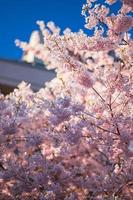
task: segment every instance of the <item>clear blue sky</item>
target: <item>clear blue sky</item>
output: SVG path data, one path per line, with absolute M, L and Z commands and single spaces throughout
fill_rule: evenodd
M 82 4 L 86 2 L 86 0 L 0 0 L 0 58 L 19 59 L 21 58 L 22 51 L 17 47 L 15 46 L 14 41 L 15 39 L 19 39 L 24 41 L 28 41 L 31 33 L 34 30 L 38 29 L 36 22 L 38 20 L 43 20 L 46 22 L 53 20 L 61 29 L 65 29 L 66 27 L 70 27 L 73 31 L 77 31 L 81 28 L 82 30 L 84 27 L 84 18 L 85 17 L 81 16 L 81 12 Z M 116 6 L 112 9 L 117 9 L 117 5 L 114 5 Z M 101 2 L 104 0 L 98 0 Z
M 84 0 L 0 0 L 0 58 L 20 59 L 22 51 L 19 48 L 15 46 L 14 41 L 17 37 L 21 40 L 26 41 L 29 39 L 30 35 L 33 30 L 38 29 L 36 22 L 38 20 L 43 20 L 47 22 L 52 20 L 53 21 L 59 26 L 63 29 L 66 27 L 70 27 L 71 29 L 75 31 L 79 30 L 79 28 L 83 28 L 84 24 L 84 17 L 81 16 L 81 12 L 82 4 L 86 1 Z

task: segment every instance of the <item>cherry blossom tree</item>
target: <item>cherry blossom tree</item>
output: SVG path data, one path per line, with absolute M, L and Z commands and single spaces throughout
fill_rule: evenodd
M 111 6 L 118 0 L 108 0 L 99 5 L 97 0 L 87 0 L 87 4 L 83 5 L 82 13 L 85 17 L 86 22 L 85 27 L 95 32 L 92 36 L 88 36 L 81 30 L 75 33 L 68 28 L 61 34 L 60 29 L 52 22 L 45 23 L 41 21 L 37 21 L 44 38 L 44 44 L 38 43 L 34 48 L 27 43 L 18 41 L 15 42 L 25 51 L 31 52 L 45 64 L 48 70 L 55 69 L 57 76 L 37 92 L 33 92 L 29 84 L 22 82 L 14 92 L 6 96 L 0 93 L 0 199 L 3 200 L 132 200 L 133 194 L 133 84 L 133 43 L 130 32 L 133 24 L 133 19 L 131 16 L 133 5 L 133 0 L 125 0 L 121 1 L 121 7 L 116 14 L 111 12 Z

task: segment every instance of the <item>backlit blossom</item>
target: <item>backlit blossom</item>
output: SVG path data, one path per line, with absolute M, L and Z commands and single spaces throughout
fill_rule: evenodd
M 87 2 L 83 7 L 82 15 L 85 15 L 87 28 L 94 30 L 94 34 L 90 37 L 81 30 L 76 33 L 67 28 L 63 32 L 52 22 L 44 23 L 42 20 L 37 22 L 44 38 L 43 42 L 36 41 L 36 45 L 32 45 L 24 42 L 16 41 L 21 48 L 42 60 L 48 70 L 55 69 L 57 76 L 37 92 L 32 91 L 31 85 L 24 82 L 20 83 L 16 89 L 11 93 L 5 96 L 0 93 L 0 200 L 14 200 L 18 199 L 23 200 L 83 200 L 127 200 L 132 200 L 132 188 L 133 172 L 132 168 L 133 156 L 133 85 L 133 73 L 132 69 L 133 57 L 133 42 L 131 36 L 128 32 L 132 25 L 132 19 L 128 11 L 131 11 L 132 1 L 123 0 L 120 10 L 115 14 L 111 14 L 110 4 L 117 3 L 115 0 L 109 0 L 97 5 L 98 0 L 87 0 Z

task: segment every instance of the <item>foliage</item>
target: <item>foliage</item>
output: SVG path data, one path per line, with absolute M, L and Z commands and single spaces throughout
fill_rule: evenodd
M 133 195 L 133 123 L 132 119 L 133 113 L 133 73 L 132 69 L 133 47 L 133 42 L 128 32 L 133 24 L 133 20 L 130 14 L 133 7 L 133 0 L 124 0 L 120 9 L 116 14 L 112 14 L 110 8 L 113 3 L 119 3 L 114 0 L 108 0 L 102 4 L 97 4 L 97 1 L 91 0 L 87 0 L 87 3 L 83 7 L 82 14 L 85 15 L 86 23 L 85 27 L 94 30 L 93 36 L 88 36 L 81 30 L 75 34 L 68 28 L 61 34 L 60 29 L 50 22 L 46 25 L 41 21 L 38 22 L 44 38 L 44 44 L 38 44 L 35 48 L 24 42 L 17 41 L 17 44 L 26 51 L 30 51 L 34 52 L 35 56 L 42 60 L 48 69 L 55 69 L 58 76 L 46 84 L 45 88 L 41 88 L 37 93 L 33 92 L 28 84 L 22 82 L 14 92 L 6 96 L 0 95 L 0 200 L 12 200 L 16 199 L 25 200 L 131 200 Z

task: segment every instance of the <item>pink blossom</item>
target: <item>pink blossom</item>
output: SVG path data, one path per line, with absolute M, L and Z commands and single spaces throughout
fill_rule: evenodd
M 133 156 L 133 125 L 132 121 L 133 113 L 133 75 L 132 70 L 133 56 L 132 49 L 133 43 L 129 33 L 127 33 L 132 24 L 132 17 L 126 15 L 128 9 L 123 7 L 131 5 L 131 1 L 124 1 L 123 5 L 116 15 L 112 15 L 110 8 L 106 3 L 114 3 L 114 0 L 109 0 L 104 4 L 97 5 L 97 0 L 87 0 L 87 2 L 83 7 L 83 13 L 87 19 L 86 24 L 90 28 L 95 28 L 94 34 L 90 37 L 81 30 L 74 34 L 68 27 L 63 33 L 53 22 L 45 23 L 41 21 L 37 22 L 44 37 L 44 43 L 40 45 L 39 40 L 34 47 L 30 44 L 25 43 L 18 41 L 18 45 L 27 52 L 31 52 L 38 58 L 42 60 L 47 68 L 56 70 L 57 76 L 52 80 L 46 83 L 44 88 L 42 88 L 37 92 L 32 91 L 30 84 L 23 82 L 11 93 L 5 96 L 0 93 L 0 200 L 12 200 L 16 199 L 29 200 L 92 200 L 117 199 L 121 200 L 128 199 L 132 199 L 132 188 L 133 172 L 132 168 Z M 103 23 L 107 25 L 107 29 L 104 29 Z
M 123 3 L 131 7 L 132 9 L 133 7 L 133 1 L 131 0 L 122 0 L 125 2 Z
M 118 17 L 115 22 L 114 25 L 114 29 L 116 32 L 117 33 L 127 32 L 131 27 L 132 29 L 133 23 L 133 18 L 129 16 L 118 16 Z
M 80 85 L 84 85 L 83 86 L 88 88 L 92 87 L 93 83 L 91 76 L 92 75 L 88 72 L 80 72 L 78 76 L 77 75 L 77 79 Z

